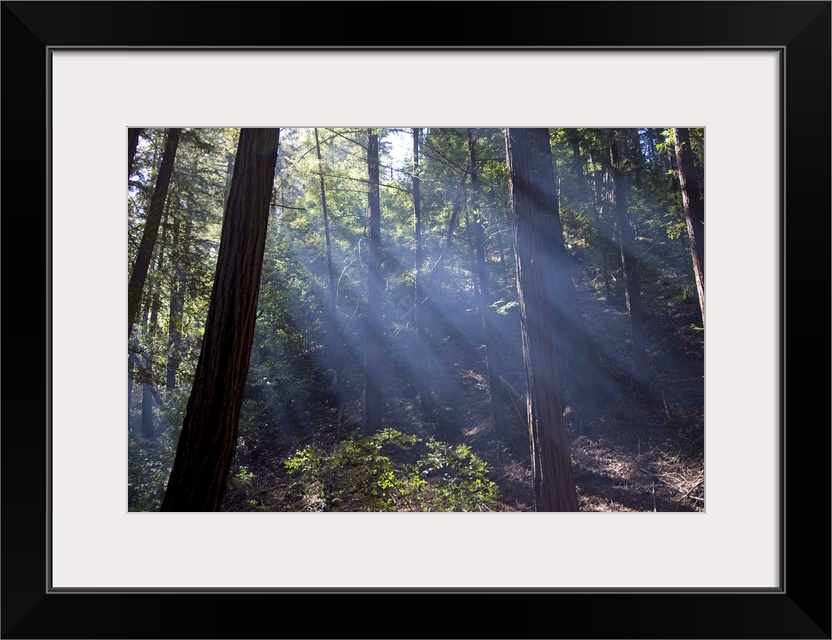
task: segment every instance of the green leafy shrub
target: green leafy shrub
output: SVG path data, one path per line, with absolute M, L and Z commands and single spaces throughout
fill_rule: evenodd
M 287 472 L 298 477 L 296 486 L 302 497 L 302 509 L 308 511 L 476 511 L 498 497 L 498 486 L 488 478 L 489 466 L 465 445 L 452 445 L 430 438 L 425 444 L 420 438 L 392 429 L 385 429 L 373 435 L 355 434 L 337 444 L 330 454 L 308 446 L 284 462 Z

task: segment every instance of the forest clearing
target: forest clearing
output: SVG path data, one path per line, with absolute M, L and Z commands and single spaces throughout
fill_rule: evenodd
M 128 503 L 130 511 L 297 511 L 638 512 L 704 511 L 704 129 L 666 128 L 616 129 L 314 128 L 300 129 L 130 129 L 128 144 Z

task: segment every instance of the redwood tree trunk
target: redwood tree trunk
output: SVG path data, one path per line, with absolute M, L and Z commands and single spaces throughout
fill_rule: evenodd
M 467 172 L 463 174 L 463 175 L 459 185 L 455 193 L 452 212 L 449 221 L 445 245 L 447 249 L 451 247 L 453 235 L 456 226 L 458 215 L 463 205 L 463 196 L 465 187 L 465 183 L 467 179 Z
M 541 171 L 538 158 L 533 155 L 530 141 L 533 131 L 528 129 L 506 129 L 506 140 L 509 183 L 515 242 L 517 286 L 521 320 L 521 330 L 527 389 L 527 410 L 534 483 L 535 506 L 537 511 L 577 511 L 577 499 L 572 471 L 569 439 L 562 415 L 552 322 L 547 297 L 547 277 L 542 256 L 543 249 L 538 221 L 547 201 L 555 201 L 555 184 L 540 184 L 542 190 L 534 188 Z
M 128 128 L 128 178 L 133 172 L 133 164 L 138 145 L 140 134 L 141 136 L 142 129 L 138 128 Z
M 337 307 L 337 297 L 332 256 L 326 193 L 322 158 L 317 127 L 314 131 L 319 169 L 319 173 L 325 238 L 328 275 L 329 311 L 332 332 L 331 341 L 335 364 L 335 378 L 333 386 L 333 393 L 337 403 L 341 404 L 341 394 L 342 376 L 341 365 L 342 361 L 338 328 Z
M 417 372 L 421 414 L 423 418 L 429 417 L 435 408 L 431 392 L 428 375 L 426 370 L 425 355 L 426 344 L 424 310 L 425 294 L 422 277 L 422 232 L 420 182 L 419 169 L 419 137 L 422 129 L 413 128 L 413 151 L 414 155 L 413 178 L 414 228 L 414 267 L 415 287 L 414 308 L 417 333 Z
M 152 388 L 150 382 L 144 382 L 142 386 L 141 421 L 141 434 L 143 438 L 149 439 L 155 437 L 155 429 L 153 411 L 153 405 Z
M 174 218 L 172 250 L 176 264 L 173 270 L 176 276 L 171 295 L 169 312 L 168 335 L 170 350 L 166 373 L 166 390 L 170 392 L 177 388 L 177 373 L 182 360 L 182 327 L 187 277 L 187 269 L 182 265 L 183 255 L 183 250 L 187 250 L 189 238 L 189 221 L 186 223 L 184 237 L 180 237 L 181 221 L 181 215 Z M 188 217 L 193 214 L 192 200 L 189 195 L 187 207 Z
M 572 402 L 584 405 L 600 405 L 605 403 L 611 395 L 611 389 L 600 368 L 595 347 L 590 339 L 581 313 L 577 294 L 571 275 L 571 266 L 564 244 L 564 235 L 555 188 L 556 181 L 555 168 L 550 145 L 548 128 L 529 129 L 528 140 L 534 166 L 534 181 L 535 197 L 539 205 L 537 223 L 544 250 L 541 257 L 547 277 L 548 304 L 554 335 L 557 360 L 562 377 L 562 387 L 571 395 Z
M 162 505 L 162 511 L 220 511 L 234 452 L 240 413 L 252 346 L 270 203 L 274 181 L 279 129 L 244 129 L 240 133 L 234 172 L 224 217 L 219 254 L 202 348 L 169 482 Z
M 142 293 L 156 240 L 157 239 L 163 211 L 172 174 L 175 157 L 180 135 L 182 129 L 175 128 L 169 130 L 161 164 L 158 172 L 156 184 L 147 216 L 144 230 L 139 248 L 132 270 L 128 288 L 128 337 L 132 332 L 133 325 L 140 306 Z
M 646 353 L 640 296 L 640 288 L 636 260 L 633 248 L 633 236 L 629 221 L 627 201 L 629 186 L 626 174 L 621 168 L 622 156 L 619 149 L 618 136 L 620 132 L 616 131 L 608 134 L 608 146 L 610 165 L 612 176 L 610 196 L 612 200 L 612 209 L 619 240 L 623 274 L 625 283 L 626 302 L 630 321 L 632 352 L 632 356 L 636 378 L 643 381 L 649 377 Z
M 705 321 L 704 258 L 704 207 L 698 184 L 694 167 L 693 155 L 690 145 L 689 130 L 685 128 L 674 128 L 675 147 L 679 172 L 680 184 L 682 190 L 686 223 L 695 278 L 699 297 L 703 326 Z
M 485 244 L 482 214 L 479 208 L 479 178 L 475 143 L 472 129 L 467 129 L 471 177 L 475 243 L 477 260 L 476 268 L 479 287 L 479 306 L 483 321 L 483 335 L 485 346 L 486 364 L 492 415 L 497 436 L 507 436 L 506 422 L 499 376 L 500 369 L 494 335 L 492 312 L 490 305 L 490 292 L 485 257 Z
M 369 181 L 368 204 L 368 231 L 369 239 L 367 317 L 368 325 L 368 335 L 365 356 L 365 369 L 363 423 L 367 433 L 375 433 L 381 429 L 381 418 L 382 408 L 380 384 L 381 380 L 381 343 L 382 339 L 381 320 L 382 316 L 381 309 L 382 301 L 380 223 L 378 136 L 372 129 L 368 129 L 368 173 Z

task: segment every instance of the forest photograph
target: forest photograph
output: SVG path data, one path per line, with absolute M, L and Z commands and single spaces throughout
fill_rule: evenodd
M 432 127 L 206 128 L 128 128 L 128 188 L 127 503 L 129 512 L 705 512 L 704 128 L 661 126 L 638 128 L 436 128 Z

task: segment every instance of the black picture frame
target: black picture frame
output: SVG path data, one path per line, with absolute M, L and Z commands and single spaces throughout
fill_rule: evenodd
M 0 632 L 3 638 L 324 637 L 830 638 L 830 452 L 828 363 L 830 267 L 830 2 L 749 2 L 326 3 L 252 2 L 2 2 L 2 250 L 3 341 L 2 382 L 2 512 Z M 653 50 L 678 47 L 724 50 L 767 48 L 781 52 L 782 107 L 780 319 L 782 495 L 780 589 L 771 590 L 595 590 L 553 591 L 323 590 L 268 592 L 50 592 L 48 580 L 49 391 L 61 381 L 49 379 L 49 156 L 48 88 L 51 51 L 63 47 L 100 49 L 132 47 L 340 47 L 384 50 L 390 48 L 613 48 Z M 754 162 L 737 147 L 737 162 Z M 753 259 L 754 247 L 743 247 L 743 259 Z M 820 352 L 826 368 L 815 366 Z

